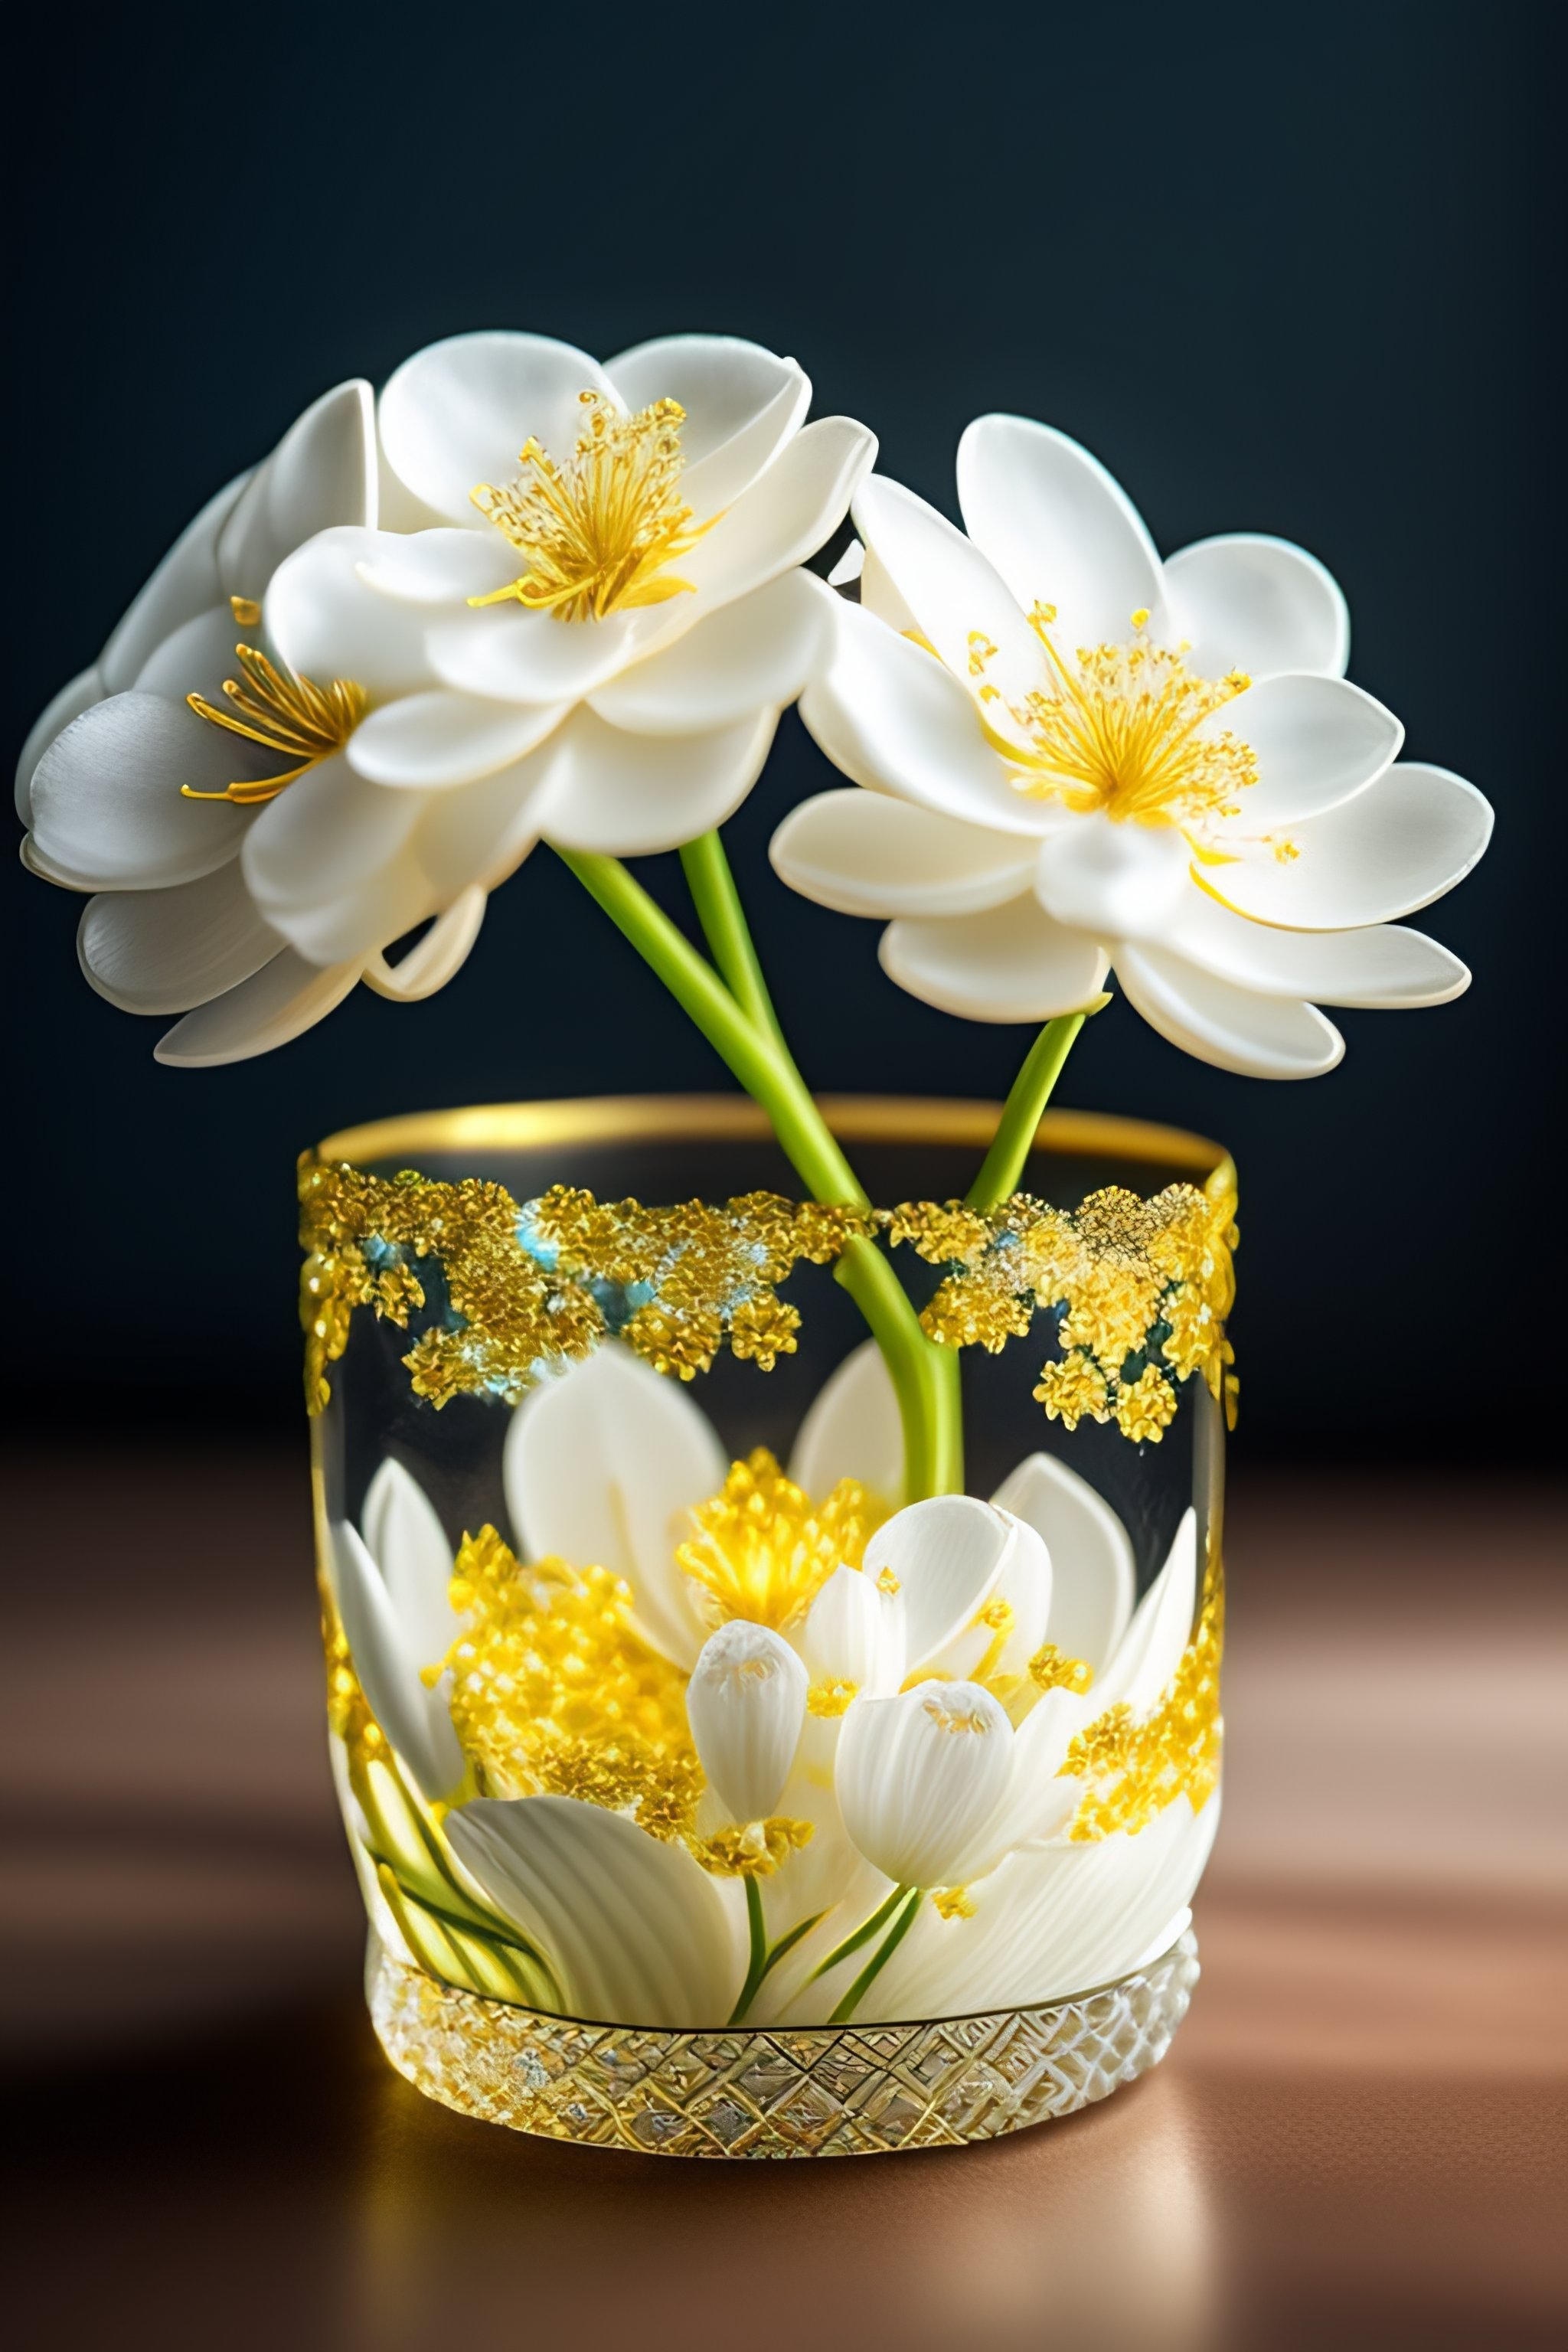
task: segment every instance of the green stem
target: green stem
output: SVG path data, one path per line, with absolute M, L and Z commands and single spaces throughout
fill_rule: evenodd
M 777 1051 L 792 1060 L 770 996 L 720 834 L 712 830 L 681 847 L 679 855 L 704 934 L 722 978 L 753 1025 L 771 1038 Z
M 873 1937 L 906 1897 L 909 1889 L 897 1885 L 886 1899 L 858 1927 L 832 1949 L 813 1969 L 807 1981 L 815 1982 Z
M 764 1031 L 744 1010 L 731 989 L 619 861 L 603 855 L 557 848 L 557 854 L 666 985 L 741 1083 L 768 1113 L 784 1150 L 816 1201 L 866 1210 L 870 1203 L 773 1026 Z M 962 1441 L 957 1407 L 956 1359 L 929 1341 L 890 1264 L 868 1236 L 850 1241 L 838 1263 L 837 1277 L 855 1299 L 885 1357 L 900 1405 L 904 1434 L 907 1500 L 962 1487 Z M 746 984 L 766 994 L 717 838 L 696 863 L 719 923 L 725 956 L 754 976 Z
M 1047 1022 L 1034 1042 L 1012 1085 L 996 1132 L 967 1198 L 968 1206 L 985 1212 L 996 1206 L 1016 1189 L 1042 1118 L 1066 1059 L 1086 1019 L 1108 999 Z
M 890 1958 L 912 1924 L 923 1898 L 919 1888 L 900 1891 L 908 1897 L 907 1904 L 877 1952 L 833 2011 L 828 2022 L 837 2025 L 849 2021 L 864 1995 Z
M 742 2021 L 763 1978 L 768 1961 L 766 1928 L 761 1891 L 755 1877 L 748 1876 L 744 1881 L 749 1937 L 749 1966 L 741 1991 L 728 2021 L 732 2026 Z

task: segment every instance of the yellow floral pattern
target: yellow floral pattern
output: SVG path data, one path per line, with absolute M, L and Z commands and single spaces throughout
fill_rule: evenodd
M 1177 1182 L 1148 1200 L 1118 1186 L 1102 1189 L 1068 1212 L 1021 1192 L 984 1213 L 960 1202 L 908 1202 L 888 1213 L 793 1201 L 767 1192 L 657 1208 L 560 1185 L 521 1205 L 502 1185 L 473 1178 L 448 1183 L 405 1171 L 388 1179 L 306 1155 L 300 1168 L 308 1410 L 321 1412 L 356 1309 L 366 1307 L 404 1331 L 425 1321 L 404 1359 L 416 1392 L 438 1409 L 458 1394 L 495 1394 L 513 1402 L 542 1375 L 587 1355 L 606 1336 L 618 1336 L 659 1371 L 689 1381 L 724 1349 L 766 1370 L 796 1348 L 800 1312 L 779 1290 L 800 1263 L 832 1264 L 852 1241 L 879 1232 L 948 1270 L 921 1319 L 937 1344 L 999 1350 L 1046 1309 L 1058 1312 L 1061 1354 L 1043 1366 L 1034 1394 L 1051 1419 L 1112 1423 L 1134 1444 L 1158 1443 L 1177 1410 L 1177 1386 L 1199 1371 L 1233 1426 L 1237 1386 L 1226 1324 L 1234 1298 L 1236 1178 L 1228 1161 L 1202 1188 Z
M 999 1351 L 1010 1338 L 1027 1336 L 1037 1311 L 1058 1310 L 1061 1356 L 1045 1364 L 1034 1393 L 1050 1417 L 1073 1429 L 1083 1417 L 1115 1424 L 1132 1443 L 1158 1443 L 1177 1410 L 1176 1384 L 1199 1371 L 1234 1427 L 1237 1383 L 1225 1324 L 1234 1301 L 1237 1194 L 1234 1170 L 1226 1161 L 1202 1189 L 1177 1182 L 1148 1200 L 1121 1187 L 1105 1188 L 1068 1212 L 1021 1192 L 986 1212 L 956 1202 L 904 1203 L 888 1219 L 890 1236 L 950 1270 L 921 1317 L 923 1327 L 937 1344 Z

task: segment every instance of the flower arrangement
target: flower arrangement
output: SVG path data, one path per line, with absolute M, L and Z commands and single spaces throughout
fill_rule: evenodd
M 812 2032 L 1021 2009 L 1137 1977 L 1176 1946 L 1217 1820 L 1223 1594 L 1215 1526 L 1186 1509 L 1138 1601 L 1133 1536 L 1093 1481 L 1042 1444 L 984 1500 L 964 1492 L 961 1359 L 1049 1332 L 1032 1376 L 1042 1431 L 1101 1427 L 1129 1448 L 1160 1447 L 1188 1392 L 1230 1418 L 1235 1182 L 1227 1161 L 1144 1197 L 1114 1184 L 1065 1207 L 1019 1190 L 1057 1077 L 1110 984 L 1179 1049 L 1260 1078 L 1320 1076 L 1344 1050 L 1321 1006 L 1430 1006 L 1465 989 L 1464 966 L 1404 919 L 1451 888 L 1485 850 L 1491 813 L 1469 782 L 1399 757 L 1399 721 L 1348 680 L 1345 602 L 1320 563 L 1279 539 L 1231 533 L 1161 560 L 1135 508 L 1092 456 L 1043 423 L 982 416 L 958 445 L 959 529 L 874 467 L 872 434 L 843 416 L 805 422 L 811 386 L 796 362 L 729 338 L 678 335 L 599 362 L 546 337 L 459 335 L 321 400 L 189 525 L 88 669 L 54 698 L 23 750 L 16 790 L 33 871 L 87 898 L 78 944 L 89 982 L 123 1010 L 173 1018 L 157 1057 L 195 1067 L 271 1051 L 327 1016 L 360 982 L 397 1002 L 428 996 L 459 973 L 496 887 L 541 844 L 561 858 L 762 1108 L 805 1190 L 654 1209 L 561 1182 L 522 1200 L 494 1179 L 437 1180 L 307 1155 L 300 1175 L 308 1403 L 326 1413 L 362 1311 L 396 1333 L 415 1411 L 498 1415 L 505 1517 L 454 1528 L 395 1450 L 327 1515 L 322 1549 L 335 1769 L 378 1948 L 426 1986 L 534 2016 L 691 2032 Z M 792 811 L 771 850 L 784 883 L 826 907 L 882 922 L 881 965 L 900 988 L 962 1019 L 1039 1025 L 964 1197 L 877 1206 L 793 1058 L 757 958 L 721 837 L 791 704 L 846 782 Z M 795 1349 L 800 1311 L 783 1287 L 804 1265 L 831 1265 L 868 1333 L 815 1397 L 786 1467 L 762 1447 L 732 1459 L 690 1388 L 725 1353 L 764 1370 Z M 625 859 L 679 850 L 705 954 L 639 885 Z M 855 535 L 826 573 L 810 567 L 850 516 Z

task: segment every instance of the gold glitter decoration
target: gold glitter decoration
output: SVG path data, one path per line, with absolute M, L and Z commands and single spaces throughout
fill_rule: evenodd
M 1217 1553 L 1210 1553 L 1196 1627 L 1173 1675 L 1151 1715 L 1138 1721 L 1124 1702 L 1112 1706 L 1074 1736 L 1058 1776 L 1079 1779 L 1086 1786 L 1068 1834 L 1076 1842 L 1090 1843 L 1119 1831 L 1137 1833 L 1178 1797 L 1185 1794 L 1196 1812 L 1209 1801 L 1218 1784 L 1223 1740 L 1219 1683 L 1224 1635 L 1224 1577 Z
M 633 1309 L 619 1334 L 658 1370 L 687 1380 L 708 1369 L 727 1338 L 732 1354 L 771 1370 L 779 1355 L 795 1351 L 799 1312 L 776 1296 L 776 1287 L 802 1260 L 826 1265 L 839 1257 L 849 1240 L 870 1230 L 870 1220 L 852 1208 L 793 1202 L 767 1192 L 744 1195 L 715 1207 L 695 1201 L 671 1207 L 645 1207 L 634 1199 L 602 1204 L 589 1192 L 558 1185 L 528 1207 L 531 1238 L 564 1275 L 613 1286 Z
M 821 1588 L 842 1564 L 859 1569 L 868 1538 L 887 1515 L 859 1482 L 846 1477 L 819 1506 L 784 1475 L 772 1453 L 761 1448 L 731 1468 L 721 1493 L 692 1509 L 696 1533 L 677 1549 L 677 1562 L 696 1586 L 696 1597 L 703 1615 L 715 1626 L 735 1617 L 784 1632 L 802 1620 Z
M 318 1413 L 329 1400 L 328 1367 L 343 1354 L 354 1310 L 365 1306 L 403 1330 L 427 1307 L 432 1318 L 404 1357 L 416 1392 L 438 1408 L 458 1394 L 493 1394 L 513 1402 L 542 1374 L 585 1356 L 607 1335 L 619 1336 L 658 1370 L 689 1381 L 723 1349 L 765 1370 L 795 1349 L 800 1313 L 777 1289 L 800 1263 L 831 1264 L 854 1239 L 880 1231 L 949 1270 L 921 1319 L 938 1344 L 999 1350 L 1044 1308 L 1058 1309 L 1062 1355 L 1044 1367 L 1034 1392 L 1050 1418 L 1114 1422 L 1133 1443 L 1158 1443 L 1177 1407 L 1174 1386 L 1199 1370 L 1233 1426 L 1237 1386 L 1225 1322 L 1234 1299 L 1235 1177 L 1228 1161 L 1202 1190 L 1176 1183 L 1147 1201 L 1119 1187 L 1098 1192 L 1070 1213 L 1021 1192 L 985 1213 L 958 1202 L 909 1202 L 889 1213 L 796 1202 L 767 1192 L 657 1208 L 560 1185 L 521 1206 L 502 1185 L 473 1178 L 447 1183 L 405 1171 L 390 1180 L 305 1155 L 300 1167 L 308 1409 Z
M 693 583 L 667 573 L 665 567 L 690 551 L 712 523 L 697 524 L 680 495 L 682 406 L 670 397 L 627 415 L 602 393 L 586 390 L 579 395 L 586 423 L 570 458 L 558 464 L 531 436 L 520 452 L 521 475 L 504 487 L 481 484 L 471 492 L 472 502 L 528 560 L 528 570 L 503 588 L 468 600 L 476 607 L 515 599 L 529 611 L 549 611 L 563 621 L 600 620 L 612 611 L 654 605 L 692 590 Z
M 1235 1300 L 1236 1178 L 1228 1161 L 1200 1189 L 1175 1183 L 1147 1201 L 1118 1186 L 1094 1192 L 1070 1213 L 1020 1192 L 986 1213 L 962 1203 L 905 1203 L 887 1219 L 892 1240 L 912 1244 L 923 1258 L 951 1269 L 921 1317 L 923 1327 L 938 1344 L 1000 1350 L 1010 1338 L 1026 1336 L 1037 1311 L 1058 1309 L 1062 1356 L 1044 1367 L 1034 1394 L 1048 1414 L 1072 1428 L 1084 1417 L 1115 1423 L 1133 1443 L 1159 1443 L 1177 1407 L 1167 1369 L 1178 1382 L 1199 1371 L 1233 1427 L 1237 1384 L 1224 1322 Z
M 816 1832 L 812 1822 L 775 1816 L 765 1821 L 725 1828 L 706 1839 L 693 1843 L 692 1851 L 704 1867 L 721 1874 L 750 1877 L 769 1875 L 794 1853 L 807 1845 Z
M 1134 2080 L 1162 2061 L 1186 2011 L 1200 1970 L 1190 1931 L 1158 1960 L 1113 1984 L 1043 2004 L 941 2021 L 833 2028 L 686 2031 L 582 2022 L 448 1989 L 371 1943 L 366 1993 L 374 2031 L 391 2064 L 420 2092 L 457 2111 L 521 2131 L 584 2145 L 689 2157 L 766 2158 L 879 2154 L 986 2140 L 1076 2112 Z
M 1043 1692 L 1059 1687 L 1079 1695 L 1089 1692 L 1093 1681 L 1093 1669 L 1087 1661 L 1068 1656 L 1055 1644 L 1047 1643 L 1029 1661 L 1027 1672 L 1030 1678 Z
M 460 1742 L 486 1794 L 508 1798 L 550 1793 L 577 1798 L 622 1813 L 661 1840 L 688 1840 L 705 1782 L 686 1720 L 683 1675 L 637 1636 L 628 1622 L 629 1587 L 602 1567 L 574 1568 L 557 1559 L 521 1565 L 493 1528 L 464 1538 L 449 1591 L 453 1607 L 469 1621 L 447 1655 L 453 1676 L 451 1717 Z

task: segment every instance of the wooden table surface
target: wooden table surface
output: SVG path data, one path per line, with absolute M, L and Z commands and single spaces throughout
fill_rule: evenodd
M 362 1918 L 325 1773 L 303 1462 L 298 1449 L 13 1457 L 4 1743 L 4 2032 L 11 2074 L 5 2210 L 22 2253 L 6 2301 L 27 2347 L 613 2347 L 1064 2346 L 1069 2352 L 1312 2347 L 1517 2347 L 1563 2342 L 1568 2305 L 1560 2257 L 1568 1975 L 1564 1970 L 1563 1497 L 1521 1481 L 1240 1475 L 1231 1507 L 1226 1819 L 1196 1913 L 1205 1976 L 1170 2058 L 1153 2076 L 1084 2116 L 977 2149 L 820 2164 L 689 2164 L 559 2147 L 460 2118 L 419 2099 L 379 2059 L 358 1999 Z

